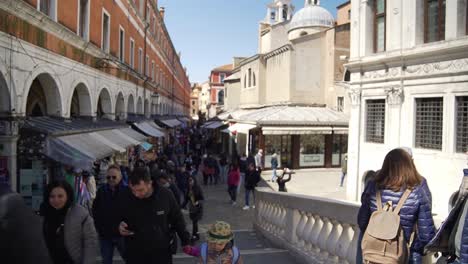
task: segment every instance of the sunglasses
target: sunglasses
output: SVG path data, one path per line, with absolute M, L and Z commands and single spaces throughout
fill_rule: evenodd
M 111 179 L 116 180 L 117 178 L 117 176 L 108 176 L 106 177 L 108 181 L 109 180 Z

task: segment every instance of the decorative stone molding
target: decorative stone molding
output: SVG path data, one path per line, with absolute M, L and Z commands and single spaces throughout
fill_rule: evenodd
M 361 89 L 357 88 L 351 88 L 347 90 L 348 95 L 351 100 L 351 105 L 354 106 L 359 106 L 361 103 Z
M 468 71 L 468 58 L 466 59 L 460 59 L 448 61 L 443 61 L 424 64 L 415 65 L 407 66 L 405 70 L 405 76 L 415 76 L 428 75 L 439 74 L 459 72 L 464 71 Z
M 387 102 L 389 105 L 396 106 L 401 105 L 403 101 L 404 93 L 403 95 L 403 90 L 401 86 L 392 86 L 394 87 L 389 87 L 385 88 L 385 92 L 387 96 Z
M 362 80 L 368 80 L 373 79 L 371 80 L 377 79 L 392 78 L 397 77 L 401 75 L 402 69 L 401 67 L 394 67 L 387 70 L 383 69 L 384 70 L 370 71 L 365 72 L 363 76 L 362 75 Z

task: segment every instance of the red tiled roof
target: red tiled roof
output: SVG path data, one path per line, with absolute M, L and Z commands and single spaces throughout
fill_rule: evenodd
M 212 71 L 227 72 L 232 71 L 233 69 L 233 65 L 231 64 L 225 64 L 227 65 L 220 66 L 213 69 Z

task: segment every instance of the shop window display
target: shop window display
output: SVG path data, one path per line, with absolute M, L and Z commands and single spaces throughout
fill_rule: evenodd
M 336 135 L 336 133 L 333 137 L 332 161 L 332 166 L 337 167 L 341 166 L 341 163 L 342 157 L 347 151 L 348 139 L 347 135 Z
M 300 154 L 300 167 L 325 167 L 325 135 L 301 135 Z

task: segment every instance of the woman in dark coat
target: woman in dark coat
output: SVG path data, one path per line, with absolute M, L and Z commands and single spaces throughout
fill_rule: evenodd
M 81 206 L 74 203 L 73 189 L 66 181 L 56 181 L 49 184 L 44 195 L 44 203 L 42 207 L 42 213 L 44 217 L 43 230 L 46 243 L 53 263 L 58 264 L 90 264 L 96 262 L 97 249 L 97 236 L 92 218 L 87 210 Z
M 203 213 L 203 202 L 204 198 L 202 190 L 193 176 L 189 176 L 187 180 L 188 184 L 187 183 L 188 188 L 185 194 L 185 201 L 182 208 L 185 208 L 188 203 L 189 209 L 189 216 L 192 222 L 192 242 L 200 239 L 198 232 L 198 222 L 202 219 Z
M 430 192 L 424 179 L 416 169 L 412 159 L 407 152 L 402 149 L 394 149 L 386 155 L 382 168 L 367 185 L 362 195 L 361 199 L 362 205 L 359 211 L 358 218 L 358 222 L 361 232 L 364 233 L 367 227 L 372 213 L 377 210 L 376 201 L 376 192 L 380 191 L 383 205 L 390 200 L 395 207 L 405 191 L 408 189 L 412 191 L 403 206 L 400 212 L 400 223 L 403 230 L 406 241 L 410 241 L 411 235 L 415 233 L 414 239 L 410 247 L 409 264 L 422 263 L 422 258 L 424 247 L 435 235 L 435 229 L 431 209 Z

